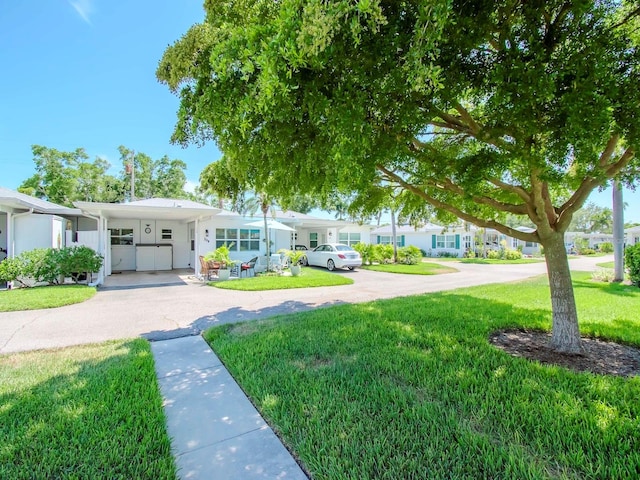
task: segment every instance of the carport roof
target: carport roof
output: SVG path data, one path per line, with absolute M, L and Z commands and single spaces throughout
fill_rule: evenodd
M 34 212 L 41 213 L 61 215 L 81 215 L 80 211 L 63 206 L 9 189 L 4 187 L 0 187 L 0 204 L 18 210 L 26 210 L 33 209 Z
M 111 219 L 151 219 L 181 221 L 185 222 L 194 220 L 198 218 L 210 216 L 218 214 L 221 210 L 211 206 L 188 200 L 177 199 L 153 198 L 125 203 L 118 203 L 73 202 L 75 206 L 87 214 L 95 216 L 101 216 Z

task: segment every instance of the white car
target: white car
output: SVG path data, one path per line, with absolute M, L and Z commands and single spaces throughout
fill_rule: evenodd
M 350 246 L 337 243 L 323 244 L 310 251 L 305 252 L 306 257 L 303 261 L 306 265 L 325 267 L 332 272 L 336 268 L 348 268 L 350 271 L 362 265 L 362 259 L 359 253 L 353 250 Z

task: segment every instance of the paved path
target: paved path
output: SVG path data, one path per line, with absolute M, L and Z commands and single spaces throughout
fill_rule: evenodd
M 400 275 L 361 270 L 340 272 L 339 274 L 352 277 L 356 283 L 346 286 L 252 292 L 244 292 L 216 289 L 200 284 L 184 284 L 131 289 L 99 291 L 92 299 L 82 303 L 54 309 L 0 313 L 0 354 L 28 350 L 50 348 L 142 336 L 154 340 L 174 338 L 197 334 L 213 325 L 249 320 L 276 314 L 287 313 L 342 303 L 355 303 L 491 283 L 514 281 L 545 273 L 545 263 L 513 265 L 489 265 L 448 263 L 460 272 L 433 276 Z M 573 270 L 595 270 L 595 264 L 612 260 L 609 256 L 571 260 Z

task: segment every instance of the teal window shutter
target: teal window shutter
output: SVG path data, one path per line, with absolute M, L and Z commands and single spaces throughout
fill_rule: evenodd
M 378 235 L 377 238 L 377 244 L 380 244 L 380 235 Z
M 400 246 L 403 247 L 405 246 L 405 236 L 403 235 L 401 235 L 400 240 Z
M 460 236 L 461 235 L 457 234 L 455 236 L 455 248 L 458 249 L 460 248 Z
M 436 247 L 436 235 L 432 235 L 432 248 L 435 249 Z

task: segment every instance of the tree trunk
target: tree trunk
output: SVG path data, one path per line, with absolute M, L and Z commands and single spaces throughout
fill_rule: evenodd
M 541 240 L 544 249 L 550 288 L 552 308 L 552 335 L 549 347 L 559 352 L 579 355 L 582 351 L 582 344 L 579 329 L 576 306 L 567 255 L 564 243 L 564 233 L 554 233 L 552 236 Z

